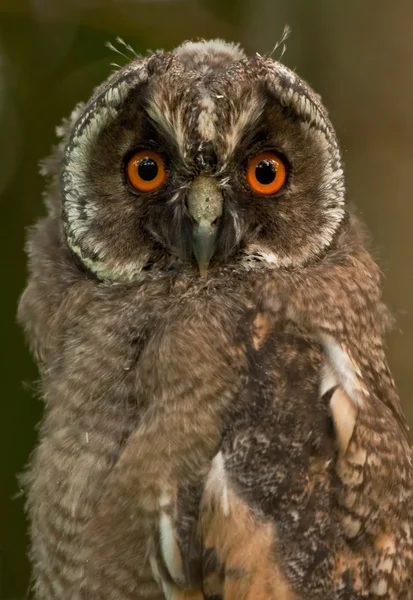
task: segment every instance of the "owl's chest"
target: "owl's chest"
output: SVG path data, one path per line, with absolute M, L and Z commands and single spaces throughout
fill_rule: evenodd
M 101 305 L 67 329 L 63 337 L 61 354 L 56 361 L 49 381 L 60 396 L 70 396 L 71 402 L 58 402 L 69 407 L 76 398 L 77 420 L 87 413 L 90 427 L 96 427 L 114 415 L 120 432 L 125 429 L 124 440 L 135 427 L 148 433 L 155 448 L 167 438 L 170 447 L 178 445 L 174 437 L 182 430 L 187 438 L 200 439 L 218 439 L 227 415 L 245 396 L 245 389 L 250 390 L 250 402 L 257 398 L 261 404 L 283 394 L 285 387 L 297 385 L 306 392 L 308 388 L 317 388 L 320 363 L 320 353 L 317 345 L 303 340 L 303 335 L 287 323 L 274 323 L 269 315 L 258 310 L 250 298 L 240 301 L 239 295 L 227 293 L 213 294 L 188 294 L 187 300 L 175 297 L 149 302 L 125 302 L 123 307 Z M 290 404 L 285 410 L 294 410 Z
M 63 344 L 64 351 L 55 366 L 54 376 L 48 383 L 50 392 L 59 402 L 60 410 L 51 409 L 46 426 L 49 431 L 39 451 L 37 467 L 49 484 L 50 457 L 65 467 L 60 486 L 52 491 L 57 504 L 81 507 L 84 523 L 76 543 L 84 546 L 85 558 L 90 569 L 101 560 L 106 565 L 125 555 L 136 570 L 137 549 L 157 548 L 159 538 L 173 540 L 172 554 L 165 554 L 167 560 L 191 549 L 191 561 L 199 566 L 199 548 L 190 545 L 199 515 L 199 504 L 214 456 L 227 444 L 239 458 L 245 456 L 253 471 L 261 467 L 262 451 L 244 440 L 255 439 L 273 453 L 274 464 L 284 464 L 288 478 L 286 456 L 296 461 L 313 426 L 314 418 L 305 407 L 298 390 L 307 391 L 303 396 L 312 398 L 318 388 L 319 352 L 317 347 L 284 325 L 276 324 L 249 303 L 246 307 L 229 296 L 212 300 L 182 303 L 171 310 L 146 312 L 130 303 L 123 313 L 106 310 L 98 314 L 96 310 L 88 322 L 80 322 L 68 332 Z M 281 488 L 275 491 L 273 476 L 268 498 L 284 493 Z M 228 450 L 228 466 L 233 457 Z M 197 573 L 188 576 L 196 581 Z

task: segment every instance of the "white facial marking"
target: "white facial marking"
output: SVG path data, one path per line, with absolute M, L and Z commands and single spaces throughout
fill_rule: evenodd
M 178 56 L 186 55 L 199 56 L 201 60 L 205 55 L 222 54 L 228 55 L 233 61 L 240 60 L 245 57 L 243 50 L 236 44 L 227 42 L 221 39 L 215 39 L 213 40 L 194 42 L 189 41 L 184 43 L 175 50 L 175 52 Z
M 216 136 L 216 132 L 217 116 L 215 110 L 215 105 L 211 97 L 207 95 L 204 95 L 200 102 L 201 110 L 198 119 L 198 130 L 201 137 L 204 141 L 213 141 Z
M 259 98 L 256 93 L 251 92 L 247 101 L 245 98 L 242 103 L 242 109 L 232 116 L 230 126 L 227 127 L 224 137 L 224 149 L 223 151 L 225 160 L 228 160 L 237 148 L 243 136 L 247 129 L 252 127 L 258 120 L 262 113 L 264 106 L 264 100 Z

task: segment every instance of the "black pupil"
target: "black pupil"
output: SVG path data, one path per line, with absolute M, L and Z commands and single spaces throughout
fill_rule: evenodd
M 275 166 L 273 162 L 269 160 L 263 160 L 256 166 L 255 173 L 257 181 L 263 185 L 267 185 L 273 182 L 276 177 L 276 170 Z
M 147 181 L 151 181 L 157 177 L 158 171 L 158 166 L 155 160 L 151 158 L 145 158 L 140 161 L 138 168 L 138 173 L 142 180 Z

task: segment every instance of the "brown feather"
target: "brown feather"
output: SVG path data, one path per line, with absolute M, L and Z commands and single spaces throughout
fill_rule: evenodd
M 18 313 L 40 368 L 46 409 L 37 445 L 26 477 L 36 598 L 49 600 L 198 598 L 304 600 L 411 600 L 413 585 L 413 503 L 412 448 L 396 389 L 385 359 L 383 339 L 389 320 L 381 299 L 380 272 L 368 253 L 362 228 L 347 206 L 340 152 L 334 130 L 318 97 L 296 74 L 269 58 L 245 56 L 240 48 L 217 41 L 186 44 L 172 52 L 137 58 L 111 76 L 59 128 L 60 144 L 42 169 L 50 178 L 46 201 L 49 214 L 29 233 L 29 280 Z M 189 188 L 199 173 L 213 177 L 224 204 L 208 275 L 201 279 L 191 249 L 193 226 L 186 202 Z M 125 162 L 136 149 L 149 146 L 164 155 L 168 176 L 163 187 L 152 193 L 138 194 L 125 182 Z M 250 156 L 271 149 L 286 159 L 287 183 L 274 197 L 255 194 L 248 186 L 244 175 Z

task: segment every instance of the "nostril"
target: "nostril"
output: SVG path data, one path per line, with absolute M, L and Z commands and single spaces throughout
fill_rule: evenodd
M 211 223 L 211 225 L 213 225 L 214 226 L 218 224 L 220 219 L 219 217 L 215 218 Z

